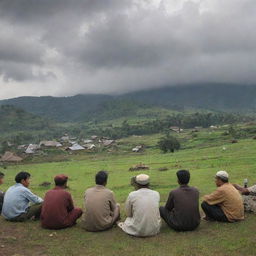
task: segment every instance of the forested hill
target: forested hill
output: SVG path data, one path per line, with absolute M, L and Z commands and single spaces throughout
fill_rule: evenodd
M 147 90 L 115 96 L 95 94 L 96 95 L 78 95 L 70 97 L 22 97 L 0 101 L 0 104 L 10 104 L 21 108 L 27 111 L 38 115 L 43 116 L 60 121 L 70 122 L 79 121 L 87 121 L 92 119 L 101 120 L 111 119 L 125 116 L 136 115 L 138 109 L 146 109 L 158 107 L 162 107 L 175 110 L 192 109 L 203 109 L 224 111 L 237 112 L 252 112 L 256 110 L 256 86 L 240 85 L 214 84 L 202 84 L 200 85 L 187 85 L 172 87 L 166 87 L 157 89 Z
M 23 110 L 10 105 L 4 105 L 0 106 L 0 131 L 1 135 L 3 133 L 15 131 L 32 131 L 44 129 L 50 129 L 55 126 L 54 122 L 50 121 L 46 119 L 27 112 Z
M 184 85 L 173 87 L 165 87 L 157 89 L 139 91 L 121 96 L 127 99 L 131 99 L 146 102 L 149 104 L 159 105 L 163 107 L 172 108 L 178 107 L 179 108 L 192 108 L 213 110 L 237 112 L 238 111 L 252 111 L 256 110 L 256 85 L 242 85 L 220 84 L 203 84 L 199 85 Z
M 102 103 L 112 99 L 112 96 L 104 95 L 78 95 L 70 97 L 52 97 L 48 96 L 36 97 L 21 97 L 5 100 L 0 101 L 0 105 L 3 104 L 7 104 L 16 106 L 34 114 L 46 117 L 60 121 L 64 121 L 68 122 L 79 121 L 89 115 L 93 114 L 99 107 Z

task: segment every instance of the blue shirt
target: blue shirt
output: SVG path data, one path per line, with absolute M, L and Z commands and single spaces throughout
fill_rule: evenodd
M 2 211 L 2 216 L 7 219 L 11 219 L 16 217 L 24 213 L 28 210 L 29 204 L 29 202 L 35 203 L 42 203 L 43 199 L 35 195 L 27 188 L 20 183 L 16 183 L 16 184 L 10 187 L 6 192 L 4 197 L 4 201 Z

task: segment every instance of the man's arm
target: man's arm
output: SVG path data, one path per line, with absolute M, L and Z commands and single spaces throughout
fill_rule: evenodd
M 67 195 L 67 199 L 68 203 L 67 210 L 69 212 L 73 210 L 74 209 L 74 205 L 73 200 L 71 194 L 68 193 Z
M 24 192 L 24 194 L 25 198 L 26 198 L 31 202 L 35 204 L 38 204 L 43 202 L 43 199 L 39 197 L 34 194 L 28 189 L 27 188 Z
M 172 191 L 171 191 L 169 195 L 168 199 L 166 203 L 165 208 L 169 210 L 170 212 L 174 207 L 174 202 L 173 201 L 174 197 Z
M 130 197 L 130 195 L 129 195 L 126 201 L 125 206 L 126 216 L 128 217 L 132 217 L 132 205 Z
M 218 189 L 216 190 L 212 193 L 208 195 L 206 195 L 203 197 L 204 201 L 206 201 L 208 204 L 213 205 L 221 203 L 224 201 L 224 193 L 220 190 Z
M 114 197 L 114 194 L 111 190 L 110 198 L 109 203 L 110 201 L 110 208 L 112 212 L 114 212 L 116 208 L 116 204 L 117 206 L 116 201 Z
M 233 184 L 234 187 L 243 195 L 249 195 L 250 193 L 249 189 L 247 188 L 242 187 L 237 184 Z

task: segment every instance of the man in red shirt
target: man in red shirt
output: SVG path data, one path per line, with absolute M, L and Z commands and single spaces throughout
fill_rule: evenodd
M 70 227 L 76 224 L 76 220 L 82 215 L 82 208 L 74 208 L 73 200 L 70 193 L 66 191 L 67 185 L 68 177 L 62 174 L 63 175 L 57 175 L 54 179 L 56 187 L 46 193 L 43 204 L 41 214 L 41 224 L 43 228 L 54 229 L 60 229 Z

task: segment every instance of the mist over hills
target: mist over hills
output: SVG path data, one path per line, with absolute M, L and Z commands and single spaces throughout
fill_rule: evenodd
M 136 115 L 138 109 L 148 109 L 158 107 L 175 110 L 198 109 L 222 111 L 235 112 L 254 112 L 256 109 L 256 86 L 248 85 L 214 84 L 201 84 L 199 85 L 187 85 L 172 87 L 164 87 L 157 89 L 139 91 L 116 96 L 97 94 L 78 95 L 69 97 L 52 97 L 48 96 L 38 97 L 22 97 L 4 100 L 0 100 L 0 105 L 13 105 L 23 109 L 31 113 L 49 118 L 59 121 L 69 122 L 86 121 L 93 119 L 97 120 L 112 119 L 125 116 Z

